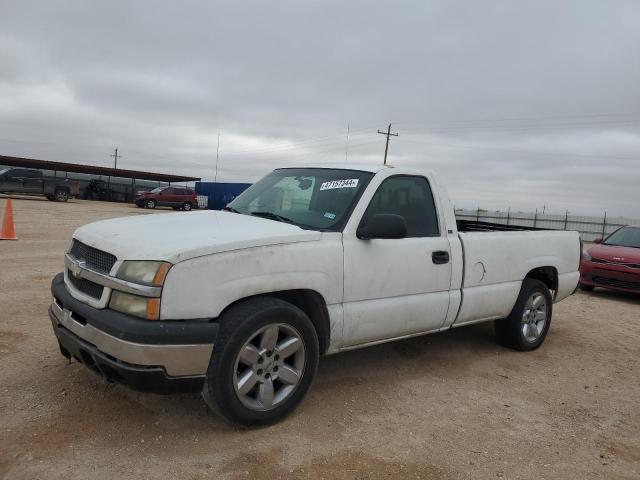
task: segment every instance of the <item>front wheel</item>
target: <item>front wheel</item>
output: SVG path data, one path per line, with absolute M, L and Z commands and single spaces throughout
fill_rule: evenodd
M 55 201 L 66 202 L 68 201 L 69 195 L 67 191 L 63 189 L 60 189 L 55 191 Z
M 509 347 L 521 351 L 527 351 L 536 349 L 543 343 L 549 330 L 552 316 L 552 296 L 547 286 L 539 280 L 525 278 L 522 285 L 518 298 L 512 311 L 508 317 L 495 322 L 496 335 L 499 341 Z
M 145 207 L 151 209 L 155 209 L 156 207 L 156 201 L 152 199 L 146 200 Z
M 275 298 L 255 298 L 232 307 L 221 319 L 219 333 L 207 373 L 203 396 L 207 404 L 216 412 L 230 422 L 244 426 L 272 424 L 282 419 L 293 411 L 303 399 L 309 388 L 317 368 L 319 353 L 319 345 L 315 328 L 306 314 L 293 305 Z

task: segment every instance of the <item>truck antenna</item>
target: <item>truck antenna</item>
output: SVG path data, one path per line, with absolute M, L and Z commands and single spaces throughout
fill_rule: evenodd
M 215 170 L 214 183 L 217 183 L 218 166 L 219 158 L 220 138 L 220 133 L 218 133 L 217 140 L 216 159 Z

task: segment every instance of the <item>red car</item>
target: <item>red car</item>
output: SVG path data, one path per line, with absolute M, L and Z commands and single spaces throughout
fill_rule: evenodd
M 198 208 L 197 197 L 193 189 L 182 187 L 166 186 L 156 188 L 148 192 L 139 192 L 139 196 L 136 198 L 135 203 L 139 208 L 149 208 L 153 209 L 157 206 L 169 206 L 176 210 L 182 209 L 188 212 L 194 208 Z
M 580 269 L 580 281 L 579 285 L 582 290 L 591 291 L 596 287 L 601 287 L 614 290 L 635 293 L 640 293 L 640 226 L 626 226 L 617 230 L 604 239 L 595 240 L 596 245 L 583 254 Z

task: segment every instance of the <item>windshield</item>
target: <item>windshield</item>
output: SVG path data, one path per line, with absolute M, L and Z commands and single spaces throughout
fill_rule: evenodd
M 159 193 L 168 187 L 157 187 L 150 191 L 150 193 Z
M 0 172 L 0 176 L 2 176 L 2 175 L 10 170 L 9 168 L 4 168 L 6 169 L 1 169 Z
M 239 213 L 265 217 L 274 220 L 295 224 L 303 228 L 322 230 L 336 231 L 340 229 L 348 217 L 357 200 L 374 174 L 362 171 L 315 168 L 283 168 L 272 172 L 245 191 L 228 205 L 227 209 Z
M 631 247 L 636 248 L 640 248 L 640 227 L 623 227 L 611 234 L 602 244 L 608 245 Z

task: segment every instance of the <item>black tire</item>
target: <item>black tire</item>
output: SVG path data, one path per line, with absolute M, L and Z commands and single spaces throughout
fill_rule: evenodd
M 579 289 L 585 292 L 591 292 L 593 291 L 595 287 L 593 285 L 589 285 L 580 283 L 579 285 Z
M 185 201 L 182 206 L 182 210 L 187 211 L 191 211 L 193 206 L 191 202 L 187 201 Z
M 508 317 L 495 322 L 495 328 L 497 340 L 504 345 L 519 351 L 528 351 L 536 349 L 544 342 L 550 327 L 552 316 L 552 304 L 553 300 L 550 292 L 547 286 L 541 281 L 529 278 L 525 278 L 521 287 L 520 293 L 516 301 L 514 308 Z M 541 294 L 545 301 L 546 321 L 539 335 L 533 340 L 528 340 L 523 331 L 524 323 L 523 317 L 525 314 L 527 301 L 536 294 Z
M 294 410 L 304 398 L 316 373 L 319 357 L 319 342 L 314 326 L 306 314 L 295 306 L 282 300 L 268 297 L 260 297 L 247 300 L 232 307 L 224 313 L 220 321 L 220 328 L 208 369 L 202 394 L 209 407 L 229 422 L 242 426 L 268 425 L 280 421 Z M 282 403 L 268 410 L 259 411 L 249 408 L 242 403 L 235 389 L 234 378 L 236 371 L 236 363 L 240 350 L 257 331 L 273 323 L 293 328 L 299 333 L 304 345 L 304 365 L 300 379 L 294 389 Z
M 145 202 L 145 208 L 154 209 L 156 208 L 157 203 L 154 199 L 150 199 Z
M 69 197 L 69 193 L 67 190 L 63 189 L 57 189 L 54 194 L 55 200 L 56 201 L 63 202 L 67 202 Z

